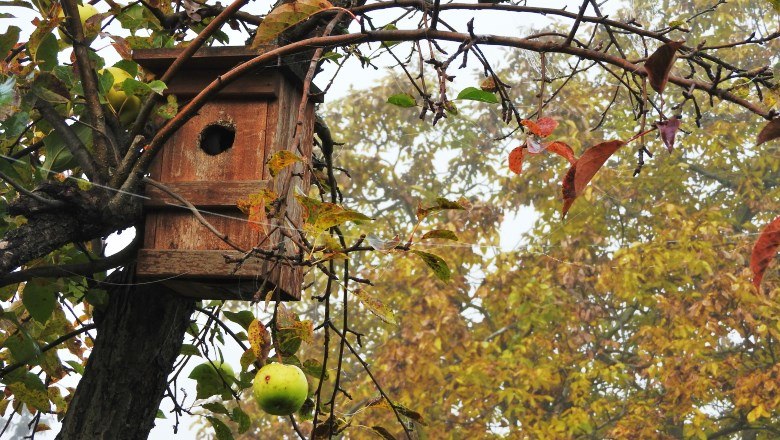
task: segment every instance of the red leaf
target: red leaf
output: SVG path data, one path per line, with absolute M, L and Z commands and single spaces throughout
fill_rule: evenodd
M 670 72 L 675 60 L 677 50 L 683 45 L 684 41 L 671 41 L 658 48 L 646 61 L 644 66 L 651 86 L 657 93 L 662 93 L 667 83 Z
M 543 138 L 549 136 L 556 127 L 557 127 L 558 123 L 557 121 L 551 118 L 547 117 L 548 118 L 543 118 L 533 121 L 525 119 L 521 121 L 521 124 L 526 127 L 534 134 L 538 136 Z
M 563 212 L 564 217 L 573 203 L 576 197 L 581 194 L 584 189 L 610 156 L 616 152 L 625 142 L 618 140 L 601 143 L 585 151 L 581 157 L 572 165 L 563 180 L 563 197 L 564 201 Z
M 676 134 L 679 128 L 681 121 L 678 117 L 673 117 L 673 118 L 658 122 L 655 124 L 659 131 L 662 139 L 670 154 L 671 152 L 672 154 Z
M 564 143 L 559 141 L 555 141 L 547 145 L 546 149 L 551 152 L 558 154 L 566 159 L 572 164 L 576 163 L 576 159 L 572 150 L 568 145 Z
M 763 143 L 780 137 L 780 117 L 772 120 L 762 129 L 757 138 L 757 146 Z
M 750 266 L 753 273 L 753 283 L 757 290 L 759 289 L 764 273 L 768 266 L 774 258 L 780 245 L 780 215 L 765 227 L 755 244 L 751 255 Z
M 525 144 L 512 150 L 509 155 L 509 166 L 510 170 L 517 174 L 521 174 L 522 170 L 522 166 L 525 147 Z

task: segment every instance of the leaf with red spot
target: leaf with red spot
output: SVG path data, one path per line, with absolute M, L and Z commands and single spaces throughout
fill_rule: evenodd
M 560 155 L 566 159 L 572 164 L 576 163 L 576 159 L 572 150 L 570 146 L 565 143 L 559 141 L 555 141 L 547 145 L 546 149 L 551 152 Z
M 509 155 L 509 167 L 511 171 L 517 174 L 521 174 L 525 147 L 525 144 L 512 150 Z
M 684 41 L 670 41 L 657 49 L 646 61 L 644 67 L 648 77 L 651 86 L 657 93 L 662 93 L 666 85 L 671 70 L 676 58 L 676 53 L 684 43 Z
M 673 117 L 673 118 L 658 122 L 655 124 L 659 131 L 661 136 L 661 138 L 670 154 L 672 153 L 676 134 L 679 129 L 681 121 L 679 117 Z
M 533 121 L 525 119 L 521 121 L 521 124 L 526 127 L 534 134 L 540 137 L 544 138 L 550 135 L 557 126 L 558 122 L 552 118 L 547 117 Z
M 581 157 L 571 166 L 563 180 L 563 197 L 564 201 L 563 212 L 564 217 L 576 198 L 580 194 L 611 155 L 626 143 L 618 140 L 601 143 L 585 151 Z
M 780 243 L 780 215 L 765 227 L 755 244 L 751 255 L 750 266 L 753 276 L 753 283 L 757 290 L 759 288 L 765 272 L 768 266 L 775 257 Z
M 757 146 L 765 142 L 773 140 L 780 137 L 780 117 L 772 120 L 762 129 L 757 138 Z

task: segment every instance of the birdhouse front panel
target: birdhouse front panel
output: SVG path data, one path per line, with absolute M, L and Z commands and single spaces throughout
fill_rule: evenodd
M 214 100 L 208 103 L 169 140 L 153 163 L 151 178 L 163 184 L 179 198 L 149 185 L 143 248 L 139 253 L 136 272 L 140 277 L 157 279 L 183 294 L 212 299 L 262 300 L 271 291 L 275 299 L 299 299 L 303 275 L 302 269 L 288 264 L 286 259 L 272 261 L 254 256 L 246 257 L 253 248 L 272 249 L 287 256 L 301 254 L 300 250 L 288 236 L 294 227 L 302 225 L 302 210 L 294 196 L 295 191 L 307 192 L 310 180 L 308 167 L 301 163 L 288 167 L 273 178 L 265 164 L 276 151 L 288 150 L 304 158 L 311 158 L 314 104 L 309 102 L 301 125 L 297 123 L 302 90 L 296 76 L 277 68 L 262 70 L 245 77 L 223 89 Z M 169 82 L 169 92 L 175 94 L 181 102 L 194 95 L 225 70 L 218 69 L 221 65 L 234 63 L 241 58 L 241 50 L 221 52 L 210 49 L 193 57 L 194 67 Z M 277 229 L 269 229 L 269 221 L 264 216 L 251 222 L 237 207 L 238 201 L 264 189 L 270 189 L 286 199 L 284 235 Z M 166 50 L 135 53 L 134 58 L 146 69 L 161 71 L 175 58 L 175 53 Z M 229 244 L 207 227 L 178 199 L 183 199 L 198 209 L 201 216 L 234 245 Z

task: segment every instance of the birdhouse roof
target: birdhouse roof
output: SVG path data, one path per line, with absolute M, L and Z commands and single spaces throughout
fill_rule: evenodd
M 180 71 L 180 76 L 184 71 L 191 75 L 197 75 L 197 71 L 210 72 L 219 71 L 223 74 L 236 66 L 259 55 L 245 46 L 221 46 L 219 47 L 205 47 L 200 49 L 188 60 Z M 132 54 L 132 58 L 145 69 L 159 76 L 170 66 L 183 50 L 181 47 L 172 49 L 135 49 Z M 309 66 L 305 63 L 294 63 L 262 67 L 258 71 L 268 70 L 280 73 L 285 79 L 297 88 L 301 88 L 306 72 L 302 69 Z M 323 102 L 325 96 L 317 86 L 311 83 L 310 92 L 310 102 Z M 179 78 L 174 77 L 174 81 Z

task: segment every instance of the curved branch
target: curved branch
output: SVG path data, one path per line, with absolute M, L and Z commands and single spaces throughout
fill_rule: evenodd
M 88 276 L 95 273 L 118 267 L 131 260 L 134 256 L 140 244 L 140 235 L 137 235 L 133 242 L 118 253 L 102 259 L 90 261 L 85 263 L 79 263 L 36 267 L 9 273 L 4 276 L 0 276 L 0 287 L 22 282 L 27 281 L 33 278 L 54 278 L 76 276 Z

